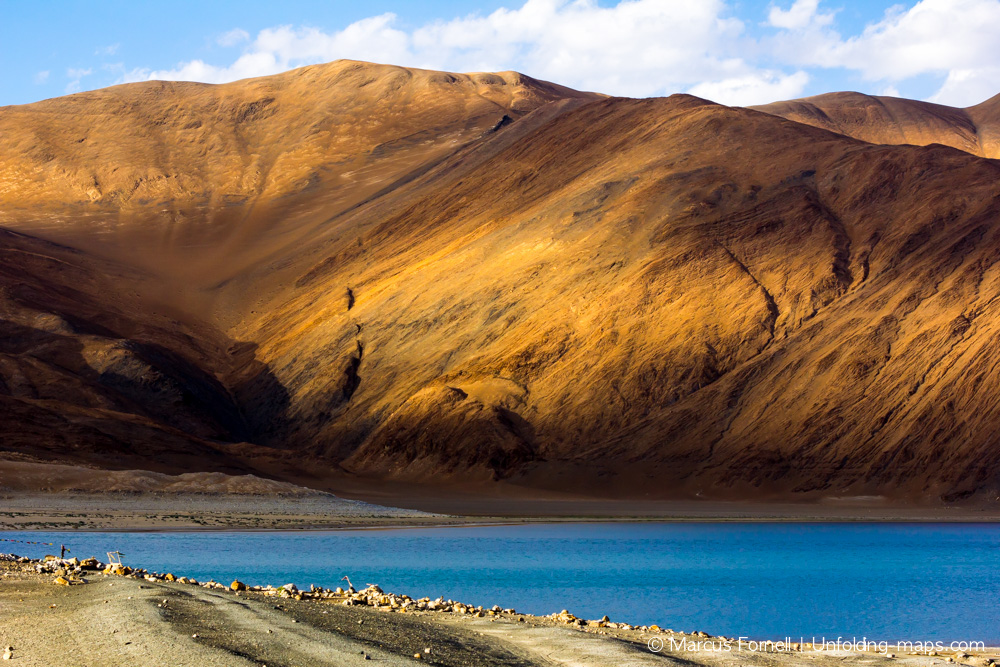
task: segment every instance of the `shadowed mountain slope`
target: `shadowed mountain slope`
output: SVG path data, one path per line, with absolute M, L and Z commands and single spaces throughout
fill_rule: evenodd
M 203 465 L 228 465 L 208 441 L 247 431 L 240 413 L 227 392 L 213 374 L 214 361 L 227 358 L 221 340 L 208 337 L 146 307 L 134 294 L 150 278 L 128 268 L 86 256 L 80 252 L 0 229 L 0 407 L 0 437 L 4 449 L 44 459 L 118 467 L 129 464 L 180 472 Z
M 107 453 L 144 443 L 157 451 L 217 452 L 192 470 L 241 469 L 297 480 L 311 468 L 316 487 L 346 473 L 360 480 L 544 488 L 594 495 L 747 498 L 885 495 L 934 501 L 1000 491 L 1000 377 L 995 372 L 1000 270 L 1000 163 L 941 147 L 879 146 L 752 110 L 725 107 L 688 96 L 635 101 L 586 95 L 508 74 L 497 87 L 529 91 L 486 101 L 471 77 L 363 65 L 364 78 L 337 79 L 358 63 L 336 63 L 274 78 L 190 90 L 195 98 L 275 88 L 306 73 L 333 83 L 307 94 L 352 99 L 403 70 L 404 82 L 362 101 L 343 122 L 344 153 L 328 144 L 310 154 L 307 183 L 272 170 L 257 192 L 221 184 L 209 159 L 191 186 L 149 199 L 69 200 L 66 191 L 35 207 L 9 187 L 4 224 L 50 241 L 8 233 L 1 240 L 26 258 L 1 276 L 12 299 L 3 316 L 12 333 L 0 387 L 5 404 L 57 414 L 75 429 L 103 409 L 118 430 L 99 447 Z M 59 460 L 64 449 L 94 447 L 89 435 L 7 413 L 7 433 L 41 424 L 10 449 Z M 404 107 L 406 141 L 388 151 L 375 150 L 404 130 L 360 140 L 349 131 L 392 113 L 377 104 L 386 95 L 432 106 L 421 129 Z M 75 323 L 44 338 L 32 322 L 54 317 Z M 72 384 L 31 367 L 35 363 L 70 369 Z M 344 180 L 366 165 L 381 175 L 371 182 Z M 162 208 L 185 213 L 172 231 Z M 157 262 L 157 242 L 179 263 Z M 60 402 L 40 404 L 57 384 Z M 61 165 L 86 159 L 52 153 Z M 140 171 L 152 163 L 145 157 L 127 168 Z M 154 94 L 155 103 L 188 88 Z M 0 182 L 14 183 L 6 166 Z
M 761 111 L 877 144 L 947 145 L 983 157 L 1000 158 L 1000 94 L 976 106 L 965 109 L 894 97 L 872 96 L 854 92 L 840 92 L 752 107 Z

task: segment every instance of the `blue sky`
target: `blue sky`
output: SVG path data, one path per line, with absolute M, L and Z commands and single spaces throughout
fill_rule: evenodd
M 1000 0 L 924 0 L 904 3 L 852 0 L 561 0 L 378 2 L 299 0 L 261 0 L 157 3 L 0 0 L 0 105 L 16 104 L 127 82 L 154 79 L 198 80 L 215 83 L 274 73 L 297 66 L 346 58 L 455 71 L 515 70 L 577 88 L 638 97 L 688 92 L 729 104 L 751 104 L 846 89 L 924 99 L 959 106 L 977 103 L 1000 92 Z

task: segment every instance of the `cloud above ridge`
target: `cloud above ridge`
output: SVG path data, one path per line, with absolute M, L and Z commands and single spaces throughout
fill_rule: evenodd
M 516 70 L 576 88 L 637 97 L 688 92 L 723 103 L 747 105 L 800 96 L 824 70 L 840 70 L 885 92 L 914 77 L 934 77 L 941 82 L 929 99 L 959 106 L 974 104 L 1000 91 L 1000 50 L 994 45 L 1000 30 L 1000 0 L 922 0 L 909 7 L 896 6 L 854 36 L 838 33 L 837 8 L 820 0 L 777 0 L 758 23 L 737 16 L 728 0 L 623 0 L 612 6 L 601 6 L 594 0 L 528 0 L 519 7 L 407 27 L 392 12 L 366 18 L 335 31 L 291 25 L 266 28 L 253 36 L 238 28 L 218 37 L 218 44 L 243 51 L 227 64 L 212 64 L 199 60 L 185 61 L 170 69 L 133 69 L 121 81 L 157 79 L 219 83 L 280 72 L 299 66 L 343 58 L 455 71 Z

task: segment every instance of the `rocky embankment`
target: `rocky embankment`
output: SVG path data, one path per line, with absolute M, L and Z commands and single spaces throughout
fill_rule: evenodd
M 194 578 L 167 573 L 152 572 L 118 563 L 104 563 L 93 557 L 81 560 L 77 558 L 62 559 L 51 556 L 36 560 L 11 554 L 0 554 L 0 560 L 16 563 L 30 571 L 54 576 L 53 584 L 67 586 L 87 584 L 87 575 L 117 576 L 150 582 L 175 583 L 234 593 L 248 593 L 299 601 L 310 600 L 338 602 L 345 606 L 362 606 L 398 612 L 414 611 L 448 613 L 484 618 L 508 617 L 523 622 L 532 615 L 496 605 L 487 608 L 443 598 L 415 598 L 384 591 L 377 585 L 371 583 L 359 592 L 348 581 L 348 589 L 340 587 L 333 589 L 312 585 L 308 590 L 300 589 L 293 582 L 277 587 L 270 585 L 248 585 L 236 578 L 228 585 L 212 580 L 203 583 Z M 612 621 L 606 616 L 597 620 L 584 620 L 565 610 L 542 617 L 580 628 L 600 628 L 644 632 L 662 632 L 659 626 L 635 625 Z M 693 637 L 710 638 L 706 632 L 694 632 Z
M 754 646 L 701 632 L 686 633 L 613 621 L 580 619 L 567 611 L 539 617 L 499 606 L 483 607 L 441 598 L 434 600 L 390 593 L 371 583 L 365 589 L 310 587 L 307 591 L 295 585 L 249 586 L 237 578 L 228 584 L 89 559 L 32 559 L 0 553 L 0 647 L 6 647 L 6 659 L 25 665 L 105 665 L 296 666 L 341 665 L 370 660 L 390 665 L 428 664 L 461 667 L 557 665 L 621 666 L 675 665 L 717 667 L 779 667 L 808 664 L 820 667 L 903 664 L 919 667 L 960 663 L 974 667 L 990 667 L 998 662 L 992 653 L 899 654 L 897 646 L 882 650 L 821 649 L 817 647 L 765 644 Z

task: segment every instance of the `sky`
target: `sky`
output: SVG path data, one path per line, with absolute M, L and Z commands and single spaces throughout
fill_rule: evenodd
M 898 3 L 876 0 L 445 0 L 406 1 L 274 0 L 141 2 L 113 0 L 0 0 L 0 105 L 18 104 L 124 83 L 154 79 L 220 83 L 343 58 L 459 72 L 513 70 L 576 88 L 636 98 L 686 92 L 726 104 L 748 105 L 842 90 L 907 97 L 956 106 L 970 106 L 1000 93 L 1000 0 L 924 0 Z

